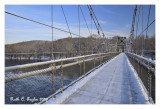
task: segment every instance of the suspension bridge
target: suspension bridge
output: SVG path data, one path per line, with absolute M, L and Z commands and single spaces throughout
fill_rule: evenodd
M 89 29 L 83 10 L 79 4 L 78 6 L 79 34 L 71 32 L 63 6 L 61 5 L 62 12 L 64 16 L 68 31 L 57 27 L 53 27 L 53 7 L 51 4 L 51 25 L 46 24 L 9 12 L 5 11 L 5 13 L 18 18 L 22 19 L 41 25 L 48 27 L 52 29 L 52 52 L 30 53 L 6 53 L 5 56 L 12 60 L 13 59 L 20 59 L 24 58 L 31 59 L 32 56 L 37 59 L 41 59 L 43 55 L 50 58 L 50 60 L 42 62 L 31 63 L 20 65 L 11 66 L 5 67 L 5 104 L 34 104 L 32 103 L 40 104 L 155 104 L 155 61 L 145 57 L 145 53 L 155 53 L 155 50 L 150 50 L 144 45 L 147 45 L 146 41 L 148 40 L 148 29 L 155 21 L 155 19 L 150 22 L 150 12 L 152 5 L 149 6 L 148 12 L 148 16 L 147 25 L 142 31 L 139 35 L 137 34 L 140 14 L 142 14 L 142 25 L 143 23 L 143 5 L 136 5 L 133 14 L 133 19 L 132 23 L 131 32 L 129 38 L 123 37 L 116 37 L 116 42 L 112 43 L 108 42 L 103 31 L 101 26 L 95 13 L 91 5 L 87 5 L 90 14 L 91 20 L 91 29 Z M 97 31 L 98 36 L 91 51 L 86 51 L 82 55 L 80 40 L 78 44 L 78 48 L 76 52 L 72 50 L 70 53 L 66 52 L 54 52 L 53 38 L 54 29 L 68 33 L 72 38 L 72 34 L 76 36 L 81 37 L 80 18 L 80 11 L 84 19 L 89 33 L 92 35 L 92 25 L 94 25 Z M 141 51 L 138 45 L 139 38 L 141 38 L 142 45 L 141 46 Z M 146 31 L 146 35 L 142 34 Z M 98 45 L 98 41 L 100 42 Z

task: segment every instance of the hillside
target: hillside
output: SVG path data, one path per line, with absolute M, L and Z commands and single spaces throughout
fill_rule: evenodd
M 94 51 L 101 48 L 101 43 L 104 41 L 101 39 L 96 39 L 96 34 L 94 37 L 90 37 L 90 36 L 86 38 L 85 37 L 77 38 L 66 38 L 57 40 L 53 42 L 53 46 L 54 50 L 52 51 L 57 52 L 77 52 L 79 49 L 79 44 L 80 46 L 80 51 L 92 51 L 92 48 Z M 20 43 L 10 44 L 6 44 L 5 47 L 5 53 L 26 53 L 43 52 L 51 52 L 52 48 L 52 42 L 50 41 L 46 41 L 34 40 L 34 41 L 18 42 Z M 96 46 L 95 44 L 96 42 Z

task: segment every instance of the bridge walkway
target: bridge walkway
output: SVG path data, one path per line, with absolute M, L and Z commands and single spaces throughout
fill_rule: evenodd
M 135 84 L 137 80 L 138 79 L 133 79 L 133 76 L 131 79 L 130 69 L 127 60 L 128 60 L 126 55 L 124 54 L 126 53 L 122 53 L 120 54 L 109 62 L 109 63 L 104 64 L 94 76 L 81 87 L 79 88 L 69 96 L 61 102 L 59 103 L 63 104 L 132 104 L 136 103 L 141 104 L 149 103 L 144 90 L 142 89 L 145 87 Z M 54 102 L 48 102 L 49 104 Z M 93 71 L 91 74 L 94 73 Z M 140 89 L 139 90 L 139 91 L 136 90 Z
M 113 61 L 109 64 L 104 67 L 104 68 L 82 87 L 79 89 L 74 93 L 67 99 L 62 103 L 67 104 L 86 104 L 84 103 L 91 104 L 108 104 L 113 103 L 115 104 L 120 103 L 124 104 L 123 103 L 127 104 L 132 102 L 132 98 L 129 80 L 128 77 L 128 72 L 126 71 L 126 67 L 125 54 L 122 54 L 118 56 L 116 60 Z

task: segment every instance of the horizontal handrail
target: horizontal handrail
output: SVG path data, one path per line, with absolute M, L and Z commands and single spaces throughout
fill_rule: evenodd
M 50 67 L 44 69 L 38 70 L 33 71 L 24 73 L 22 74 L 20 74 L 16 76 L 11 78 L 5 79 L 5 82 L 8 82 L 20 79 L 28 77 L 33 76 L 44 73 L 49 72 L 56 69 L 57 70 L 61 68 L 62 66 L 64 68 L 75 65 L 85 62 L 91 61 L 93 59 L 89 58 L 91 59 L 82 60 L 80 61 L 67 64 L 55 66 L 55 67 L 50 66 Z M 103 56 L 101 57 L 97 57 L 94 59 L 105 57 L 107 56 Z
M 22 71 L 20 70 L 24 71 L 21 68 L 27 68 L 35 66 L 42 65 L 48 65 L 45 68 L 41 69 L 34 69 L 29 71 L 25 71 L 25 69 L 24 69 L 25 72 L 20 73 L 16 73 L 16 74 L 5 78 L 5 83 L 12 82 L 16 81 L 14 80 L 19 80 L 25 78 L 37 75 L 42 74 L 52 73 L 54 75 L 51 75 L 53 79 L 52 78 L 53 84 L 54 85 L 50 88 L 53 88 L 53 94 L 52 94 L 45 100 L 40 101 L 39 104 L 43 103 L 48 99 L 51 97 L 55 97 L 55 95 L 61 92 L 62 94 L 64 90 L 78 81 L 83 78 L 90 73 L 114 57 L 120 53 L 118 52 L 111 52 L 109 53 L 104 53 L 88 55 L 81 56 L 68 58 L 56 60 L 54 60 L 43 62 L 31 63 L 33 64 L 18 65 L 4 68 L 7 70 L 5 71 L 11 71 L 16 69 Z M 80 77 L 73 81 L 67 85 L 64 85 L 63 82 L 63 72 L 64 68 L 70 67 L 75 65 L 79 65 L 78 70 L 80 67 Z M 60 70 L 60 85 L 61 87 L 55 90 L 55 81 L 54 77 L 56 70 Z M 87 64 L 84 63 L 89 62 L 93 63 L 92 64 L 92 68 L 88 71 L 85 71 L 85 68 Z M 81 67 L 83 65 L 83 73 L 81 76 Z M 68 63 L 63 63 L 63 61 L 71 61 Z M 55 64 L 56 62 L 60 62 L 62 64 Z M 98 62 L 98 66 L 94 64 L 97 62 L 96 61 Z M 10 72 L 5 72 L 8 73 Z
M 75 83 L 83 78 L 89 74 L 93 71 L 94 71 L 101 66 L 101 65 L 98 66 L 92 69 L 85 74 L 81 76 L 77 79 L 73 81 L 69 84 L 66 86 L 65 85 L 63 89 L 66 89 Z M 47 98 L 49 99 L 53 97 L 57 94 L 61 92 L 62 89 L 61 88 L 54 93 L 48 97 Z M 42 104 L 48 100 L 43 100 L 38 103 L 38 104 Z M 104 64 L 107 62 L 105 62 L 103 64 L 102 62 L 102 66 Z M 107 61 L 108 62 L 110 60 L 112 59 L 112 58 Z
M 133 53 L 126 52 L 129 56 L 138 62 L 138 64 L 140 64 L 144 66 L 146 68 L 152 72 L 153 72 L 154 76 L 155 74 L 155 62 L 146 58 L 143 57 L 135 54 Z
M 146 58 L 139 55 L 133 53 L 127 52 L 127 53 L 136 57 L 150 63 L 155 66 L 155 62 Z
M 155 52 L 155 50 L 137 50 L 135 51 L 142 52 Z
M 8 67 L 5 68 L 5 71 L 9 71 L 17 69 L 26 68 L 36 66 L 42 65 L 51 64 L 48 68 L 41 69 L 27 72 L 20 74 L 10 78 L 6 78 L 5 81 L 6 83 L 9 82 L 20 79 L 28 77 L 33 76 L 40 74 L 45 73 L 52 71 L 56 69 L 57 70 L 61 68 L 62 66 L 63 68 L 79 64 L 93 60 L 93 55 L 94 57 L 94 59 L 103 58 L 107 56 L 110 56 L 108 55 L 112 53 L 102 53 L 100 54 L 96 54 L 81 56 L 69 58 L 62 59 L 56 60 L 54 60 L 43 62 L 32 63 L 32 64 L 19 65 Z M 61 62 L 70 60 L 74 60 L 72 59 L 79 59 L 78 61 L 66 64 L 60 65 L 58 65 L 54 67 L 51 65 L 57 62 Z M 92 58 L 89 58 L 90 57 Z
M 66 54 L 71 53 L 79 53 L 77 52 L 40 52 L 26 53 L 19 53 L 21 52 L 14 53 L 16 52 L 10 53 L 6 52 L 5 55 L 25 55 L 29 54 L 27 55 L 38 54 L 53 54 L 51 53 L 56 54 L 65 54 L 68 53 Z M 83 52 L 87 53 L 88 52 L 92 53 L 93 52 L 98 52 L 96 51 L 80 51 L 80 52 L 84 53 Z
M 93 71 L 100 67 L 101 65 L 98 66 L 92 69 L 85 74 L 81 76 L 77 79 L 73 81 L 69 84 L 68 85 L 63 87 L 63 89 L 66 89 L 75 83 L 83 78 L 89 74 Z M 46 98 L 49 99 L 53 97 L 57 94 L 61 92 L 62 89 L 61 88 L 54 93 L 48 97 Z M 47 101 L 46 99 L 41 101 L 37 104 L 42 104 Z M 105 61 L 103 64 L 102 62 L 102 65 L 106 63 Z M 110 58 L 107 62 L 110 60 L 111 60 Z
M 50 64 L 54 63 L 67 61 L 77 59 L 90 57 L 95 56 L 109 54 L 109 53 L 101 53 L 99 54 L 86 55 L 82 56 L 74 57 L 61 59 L 48 61 L 42 62 L 32 63 L 28 64 L 20 65 L 13 66 L 5 67 L 5 71 L 9 71 L 19 69 L 32 67 L 42 65 Z M 114 53 L 115 52 L 110 52 L 110 53 Z
M 45 52 L 37 53 L 39 52 L 36 52 L 32 53 L 5 53 L 5 55 L 25 55 L 30 54 L 28 55 L 37 54 L 51 54 L 52 52 Z M 55 54 L 68 53 L 66 52 L 53 52 Z

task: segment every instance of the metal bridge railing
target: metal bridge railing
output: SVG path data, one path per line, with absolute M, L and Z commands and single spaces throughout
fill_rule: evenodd
M 137 55 L 136 54 L 127 52 L 128 53 L 126 54 L 135 60 L 139 62 L 138 63 L 142 64 L 142 65 L 148 69 L 155 74 L 155 62 L 144 57 Z
M 11 66 L 9 67 L 5 67 L 5 100 L 6 104 L 12 104 L 16 103 L 21 104 L 26 104 L 42 102 L 46 101 L 47 100 L 42 98 L 54 97 L 57 93 L 63 92 L 63 90 L 71 85 L 80 79 L 85 76 L 94 69 L 119 54 L 118 52 L 114 53 L 106 53 L 87 55 L 75 57 L 56 60 L 47 61 L 43 62 L 39 62 L 30 64 Z M 19 97 L 19 102 L 13 100 L 18 97 Z M 25 100 L 21 100 L 21 96 L 23 99 Z
M 15 60 L 13 59 L 19 60 L 26 59 L 30 60 L 31 59 L 37 60 L 52 59 L 52 54 L 54 57 L 54 59 L 66 58 L 79 56 L 79 53 L 82 55 L 87 55 L 96 54 L 99 52 L 95 51 L 81 51 L 78 53 L 79 52 L 43 52 L 27 53 L 5 53 L 5 58 L 8 59 L 13 60 L 11 59 Z
M 155 62 L 144 57 L 134 54 L 135 53 L 126 52 L 126 54 L 129 58 L 134 68 L 137 72 L 139 76 L 142 81 L 148 92 L 148 96 L 155 102 Z

